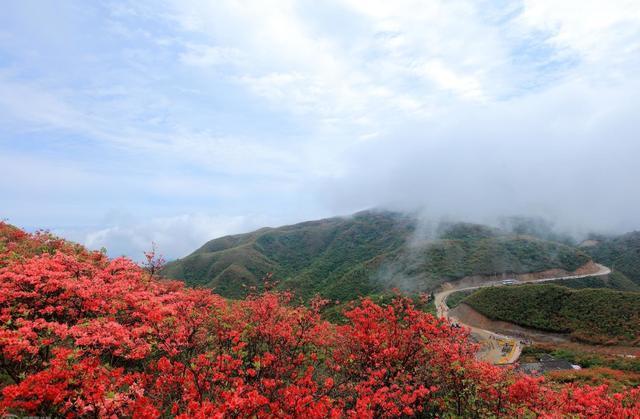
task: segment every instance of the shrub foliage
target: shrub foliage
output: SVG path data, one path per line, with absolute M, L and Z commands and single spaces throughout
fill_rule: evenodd
M 123 258 L 111 260 L 101 253 L 92 252 L 42 233 L 31 235 L 3 224 L 0 228 L 0 367 L 2 383 L 0 413 L 17 415 L 113 417 L 341 417 L 551 416 L 570 415 L 627 417 L 640 415 L 640 389 L 611 393 L 606 386 L 548 385 L 540 378 L 527 377 L 474 360 L 475 345 L 468 342 L 466 332 L 451 328 L 446 322 L 414 308 L 409 300 L 398 298 L 385 307 L 366 299 L 346 313 L 347 323 L 337 326 L 322 320 L 318 314 L 323 301 L 315 298 L 307 307 L 293 304 L 289 294 L 268 292 L 231 302 L 209 291 L 184 288 L 182 283 L 155 279 L 150 272 Z

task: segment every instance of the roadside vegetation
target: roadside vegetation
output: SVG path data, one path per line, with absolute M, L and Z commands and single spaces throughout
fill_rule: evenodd
M 458 291 L 451 294 L 446 298 L 446 303 L 449 308 L 455 308 L 461 303 L 469 296 L 473 294 L 477 290 L 464 290 L 462 291 Z

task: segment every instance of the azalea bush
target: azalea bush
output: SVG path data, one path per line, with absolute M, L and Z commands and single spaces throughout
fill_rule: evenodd
M 606 386 L 548 385 L 540 378 L 527 377 L 475 360 L 475 347 L 464 330 L 452 329 L 445 321 L 416 309 L 410 300 L 399 297 L 383 307 L 365 299 L 345 313 L 346 324 L 335 325 L 322 320 L 320 313 L 325 302 L 317 298 L 305 305 L 297 304 L 291 294 L 268 292 L 237 301 L 226 300 L 210 291 L 186 288 L 182 283 L 157 279 L 155 273 L 124 258 L 113 259 L 43 233 L 29 234 L 0 222 L 0 414 L 53 416 L 126 417 L 358 417 L 529 416 L 554 417 L 565 415 L 624 417 L 640 416 L 640 391 L 636 388 L 613 394 Z

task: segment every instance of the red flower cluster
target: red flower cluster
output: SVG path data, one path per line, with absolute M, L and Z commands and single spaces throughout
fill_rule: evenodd
M 519 376 L 511 371 L 476 361 L 466 333 L 414 308 L 408 300 L 400 298 L 383 308 L 366 299 L 346 313 L 347 324 L 336 326 L 320 319 L 323 300 L 313 300 L 309 306 L 292 305 L 290 294 L 269 293 L 231 302 L 206 290 L 187 289 L 180 283 L 154 279 L 152 273 L 123 258 L 112 260 L 41 232 L 32 236 L 0 222 L 0 413 L 52 416 L 143 417 L 173 416 L 202 418 L 231 416 L 282 417 L 513 416 L 517 415 L 619 417 L 640 416 L 640 389 L 610 395 L 606 387 L 549 386 L 540 379 Z

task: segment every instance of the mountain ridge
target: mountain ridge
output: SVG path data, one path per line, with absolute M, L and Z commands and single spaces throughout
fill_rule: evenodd
M 573 271 L 591 259 L 585 253 L 574 247 L 524 234 L 516 234 L 494 227 L 468 223 L 440 223 L 427 234 L 421 231 L 421 222 L 416 216 L 388 211 L 371 210 L 357 213 L 348 217 L 335 217 L 272 228 L 268 227 L 244 234 L 225 236 L 211 240 L 189 255 L 168 264 L 164 272 L 167 277 L 185 280 L 189 285 L 209 287 L 228 297 L 238 298 L 245 295 L 248 287 L 262 287 L 262 278 L 268 273 L 273 273 L 279 288 L 292 290 L 304 298 L 319 294 L 325 297 L 340 300 L 350 300 L 360 296 L 386 292 L 393 288 L 411 292 L 430 292 L 444 281 L 458 279 L 470 275 L 484 275 L 534 272 L 554 268 Z

